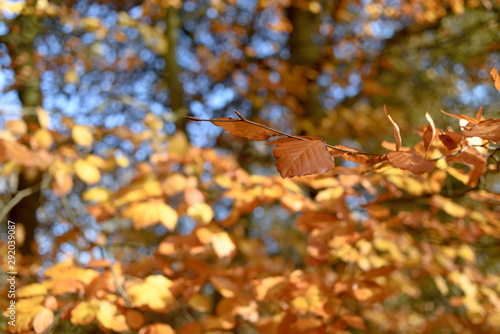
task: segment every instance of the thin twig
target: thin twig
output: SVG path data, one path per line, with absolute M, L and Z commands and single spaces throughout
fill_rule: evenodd
M 196 121 L 225 122 L 241 122 L 241 121 L 257 126 L 284 136 L 293 139 L 307 141 L 312 141 L 309 139 L 289 134 L 275 129 L 256 122 L 251 121 L 242 116 L 240 113 L 235 110 L 235 114 L 236 113 L 240 119 L 228 119 L 224 120 L 220 119 L 201 119 L 196 117 L 188 116 L 184 116 L 188 119 Z M 380 154 L 376 154 L 372 153 L 362 152 L 352 149 L 353 150 L 347 149 L 339 148 L 332 145 L 326 144 L 326 146 L 337 151 L 354 154 L 358 154 L 374 156 L 381 156 Z
M 66 305 L 60 310 L 59 311 L 54 318 L 53 322 L 51 324 L 46 330 L 42 332 L 42 334 L 46 334 L 50 332 L 57 323 L 59 320 L 62 314 L 63 313 L 68 309 L 74 306 L 74 302 L 71 302 Z
M 3 220 L 13 207 L 17 205 L 21 200 L 35 193 L 40 189 L 41 185 L 41 183 L 40 183 L 30 187 L 17 192 L 15 196 L 0 210 L 0 221 L 4 221 Z

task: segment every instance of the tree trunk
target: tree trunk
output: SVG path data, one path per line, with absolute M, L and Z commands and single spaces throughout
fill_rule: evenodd
M 7 45 L 12 62 L 12 68 L 15 73 L 15 83 L 13 86 L 17 91 L 23 107 L 23 118 L 28 125 L 28 129 L 32 129 L 38 127 L 38 122 L 35 110 L 41 105 L 41 100 L 40 81 L 35 67 L 34 50 L 35 48 L 34 43 L 35 39 L 39 33 L 41 26 L 35 13 L 36 0 L 27 0 L 22 13 L 9 23 L 10 32 L 2 38 L 2 42 Z M 25 237 L 24 242 L 19 249 L 25 255 L 34 255 L 32 246 L 38 222 L 36 215 L 36 211 L 40 205 L 40 192 L 36 191 L 21 200 L 9 213 L 9 219 L 13 221 L 17 224 L 22 224 L 25 230 Z M 43 176 L 37 169 L 23 168 L 19 172 L 18 187 L 18 191 L 33 187 L 40 183 Z

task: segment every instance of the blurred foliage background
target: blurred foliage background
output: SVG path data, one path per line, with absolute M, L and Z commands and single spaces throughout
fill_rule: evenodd
M 234 117 L 234 108 L 251 120 L 264 122 L 282 130 L 302 135 L 320 136 L 332 144 L 342 144 L 375 153 L 386 153 L 379 147 L 382 140 L 392 140 L 392 129 L 383 112 L 384 103 L 401 128 L 404 144 L 411 146 L 417 141 L 417 126 L 425 123 L 424 115 L 427 110 L 440 128 L 458 128 L 458 123 L 441 114 L 439 110 L 473 116 L 482 104 L 486 118 L 499 117 L 499 96 L 490 79 L 489 70 L 500 61 L 500 8 L 495 1 L 485 0 L 331 0 L 221 0 L 69 1 L 27 0 L 0 2 L 0 128 L 9 120 L 23 119 L 29 124 L 40 124 L 39 106 L 50 114 L 51 128 L 62 133 L 70 118 L 77 124 L 91 125 L 96 143 L 85 153 L 127 158 L 126 167 L 108 174 L 99 182 L 114 191 L 131 182 L 141 163 L 152 159 L 153 154 L 169 147 L 183 151 L 188 143 L 200 147 L 216 147 L 219 153 L 232 155 L 248 172 L 265 175 L 276 174 L 269 147 L 242 139 L 236 140 L 216 126 L 185 121 L 186 114 L 202 118 Z M 138 245 L 157 244 L 167 232 L 159 228 L 150 234 L 133 232 L 125 237 L 116 232 L 128 226 L 124 218 L 98 225 L 82 203 L 83 185 L 76 184 L 66 198 L 46 192 L 42 202 L 39 189 L 24 198 L 8 213 L 11 220 L 22 222 L 26 239 L 21 248 L 23 254 L 39 256 L 52 264 L 70 253 L 83 263 L 102 254 L 87 241 L 97 242 L 101 229 L 110 235 L 106 243 L 118 245 L 128 237 L 139 240 L 128 249 L 122 244 L 113 256 L 126 253 L 130 262 L 152 254 L 150 249 Z M 291 225 L 296 215 L 278 206 L 264 208 L 259 207 L 245 217 L 253 223 L 242 233 L 262 239 L 271 255 L 278 253 L 301 266 L 300 250 L 293 248 L 306 238 Z M 29 168 L 0 179 L 0 190 L 4 206 L 15 192 L 30 188 L 44 181 L 42 173 L 31 174 Z M 147 143 L 110 135 L 105 130 L 114 128 L 139 134 L 149 128 L 166 132 L 166 140 Z M 220 200 L 214 208 L 216 219 L 225 219 L 231 210 L 231 201 Z M 83 229 L 84 238 L 63 242 L 76 225 Z M 365 198 L 347 203 L 356 214 L 363 216 L 364 212 L 358 205 L 370 196 L 364 193 Z M 194 222 L 184 217 L 178 225 L 188 233 Z M 499 256 L 489 247 L 491 255 L 484 263 Z M 498 267 L 495 261 L 485 266 Z M 206 178 L 211 177 L 208 163 Z M 30 247 L 35 240 L 39 248 Z

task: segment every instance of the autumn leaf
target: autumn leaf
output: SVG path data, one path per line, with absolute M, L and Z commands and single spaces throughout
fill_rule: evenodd
M 135 284 L 128 288 L 128 293 L 132 306 L 136 307 L 147 306 L 154 310 L 160 310 L 174 307 L 177 303 L 169 288 L 172 286 L 172 281 L 161 275 L 153 275 L 147 277 L 143 283 Z
M 327 148 L 325 141 L 321 138 L 308 136 L 301 136 L 302 140 L 290 138 L 284 138 L 268 143 L 268 145 L 277 145 L 273 150 L 273 155 L 277 160 L 276 166 L 278 171 L 283 178 L 308 175 L 313 174 L 322 174 L 327 172 L 335 167 L 334 160 Z
M 84 326 L 90 324 L 95 321 L 98 308 L 98 305 L 94 304 L 96 302 L 82 301 L 71 311 L 71 317 L 70 321 L 75 325 L 80 326 Z
M 343 315 L 339 318 L 342 320 L 351 327 L 363 330 L 366 328 L 364 323 L 363 318 L 354 314 L 347 314 Z
M 45 307 L 44 307 L 34 316 L 33 321 L 33 328 L 36 334 L 44 333 L 52 324 L 54 320 L 54 315 L 53 311 Z
M 462 114 L 457 115 L 445 112 L 446 111 L 440 110 L 443 113 L 447 115 L 455 118 L 461 120 L 465 120 L 472 123 L 476 123 L 478 122 L 476 119 L 466 115 Z
M 458 147 L 459 144 L 463 141 L 464 137 L 461 135 L 457 133 L 449 131 L 445 131 L 441 130 L 441 134 L 438 135 L 438 137 L 446 148 L 451 151 Z
M 425 116 L 429 123 L 429 126 L 424 134 L 423 138 L 424 140 L 424 145 L 426 149 L 426 158 L 428 153 L 428 152 L 435 138 L 437 133 L 436 128 L 434 122 L 432 118 L 428 112 L 426 112 Z
M 399 126 L 397 124 L 388 113 L 388 112 L 385 105 L 384 106 L 384 111 L 386 115 L 389 120 L 393 125 L 393 130 L 395 139 L 396 151 L 400 151 L 399 150 L 402 144 L 402 140 L 401 138 Z
M 387 154 L 389 161 L 396 167 L 402 169 L 407 170 L 415 174 L 421 174 L 426 172 L 430 172 L 434 169 L 434 165 L 429 161 L 425 159 L 420 156 L 410 152 L 396 151 Z
M 175 334 L 175 332 L 170 325 L 162 323 L 154 323 L 144 327 L 139 330 L 138 334 Z
M 469 137 L 479 137 L 486 140 L 489 140 L 496 143 L 500 141 L 500 119 L 495 119 L 493 118 L 491 119 L 484 120 L 477 123 L 470 122 L 463 128 L 462 132 L 464 136 Z
M 72 130 L 72 138 L 74 142 L 85 147 L 89 147 L 92 145 L 93 141 L 93 136 L 89 128 L 81 125 L 75 125 Z
M 229 132 L 232 136 L 237 137 L 241 137 L 250 139 L 254 141 L 262 141 L 281 134 L 277 132 L 262 126 L 257 123 L 251 122 L 245 119 L 238 113 L 237 113 L 240 119 L 229 118 L 209 119 L 200 119 L 195 117 L 187 116 L 185 117 L 191 120 L 198 121 L 209 121 L 218 126 Z
M 494 83 L 495 87 L 499 92 L 500 90 L 500 77 L 498 72 L 496 68 L 496 66 L 495 66 L 490 70 L 490 74 Z
M 75 162 L 74 166 L 76 175 L 83 181 L 88 184 L 94 184 L 98 183 L 101 177 L 101 174 L 99 170 L 96 165 L 91 162 L 87 159 L 80 159 Z
M 161 200 L 154 199 L 146 202 L 133 203 L 124 210 L 122 214 L 124 218 L 131 218 L 135 229 L 143 229 L 151 226 L 157 223 L 161 223 L 170 230 L 174 230 L 177 225 L 178 216 L 175 210 L 166 204 Z
M 48 129 L 50 125 L 50 116 L 48 112 L 46 111 L 41 107 L 37 107 L 36 111 L 37 115 L 38 122 L 40 125 L 42 129 Z

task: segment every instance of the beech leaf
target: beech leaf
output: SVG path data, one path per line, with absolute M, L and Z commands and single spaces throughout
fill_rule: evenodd
M 277 135 L 282 135 L 277 132 L 260 126 L 245 120 L 241 117 L 239 117 L 243 119 L 226 118 L 210 119 L 202 119 L 194 117 L 187 116 L 186 118 L 196 121 L 210 121 L 215 125 L 221 127 L 235 137 L 241 137 L 250 139 L 254 141 L 263 141 Z
M 393 124 L 394 130 L 393 129 L 394 134 L 396 147 L 396 151 L 400 151 L 399 150 L 402 144 L 402 140 L 401 138 L 399 126 L 397 124 L 388 113 L 388 112 L 385 105 L 384 106 L 384 111 L 386 115 L 392 124 Z
M 492 79 L 494 82 L 495 87 L 499 92 L 500 90 L 500 76 L 495 66 L 490 70 L 490 74 L 492 78 Z
M 451 151 L 458 147 L 458 146 L 462 141 L 464 138 L 463 136 L 457 133 L 449 131 L 445 131 L 441 130 L 441 134 L 438 135 L 438 137 L 446 148 Z
M 455 118 L 461 120 L 465 120 L 469 122 L 476 123 L 477 123 L 476 119 L 466 115 L 462 114 L 457 115 L 445 112 L 446 111 L 440 110 L 443 113 L 447 115 Z
M 397 152 L 391 152 L 387 154 L 389 161 L 396 167 L 402 169 L 407 170 L 415 174 L 421 174 L 427 172 L 431 172 L 435 166 L 432 163 L 420 156 L 410 152 L 395 151 Z
M 470 122 L 465 126 L 462 132 L 465 136 L 470 137 L 479 137 L 483 139 L 492 141 L 493 142 L 500 142 L 500 119 L 488 119 L 478 122 L 477 124 Z
M 283 178 L 308 175 L 313 174 L 322 174 L 327 172 L 335 167 L 334 160 L 327 148 L 325 141 L 319 137 L 301 136 L 297 138 L 304 138 L 304 140 L 289 138 L 284 138 L 268 143 L 268 145 L 277 145 L 273 150 L 273 155 L 277 160 L 276 166 L 278 171 Z

